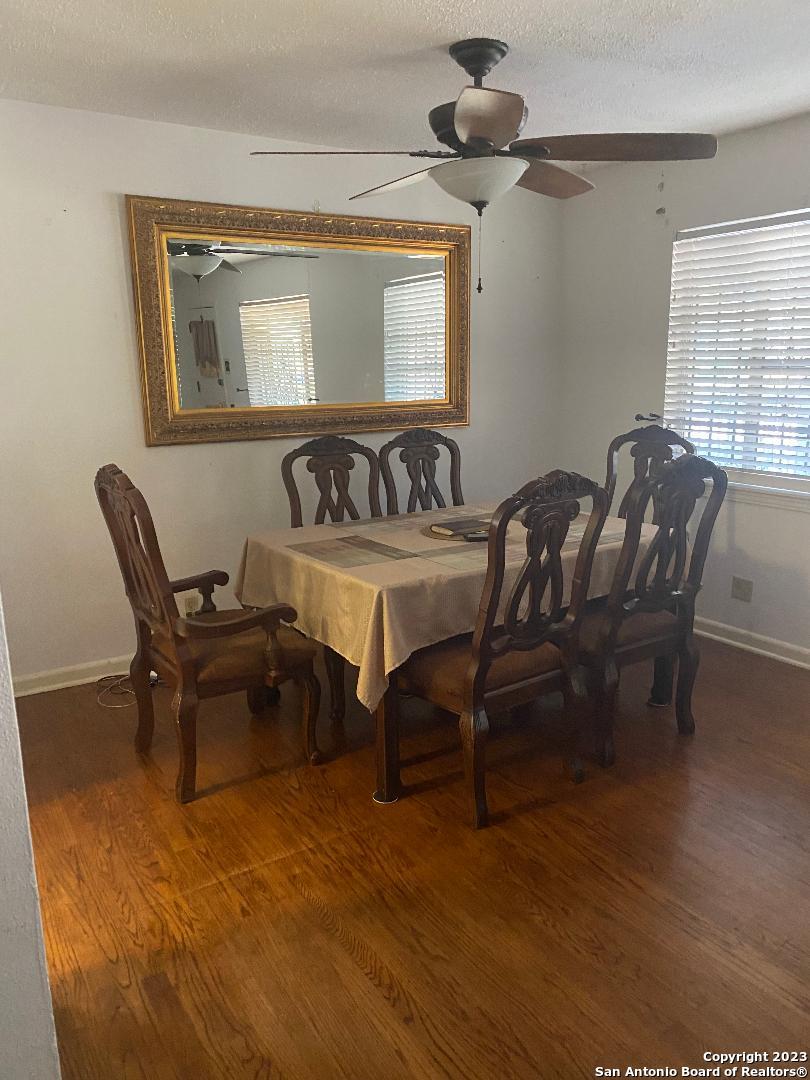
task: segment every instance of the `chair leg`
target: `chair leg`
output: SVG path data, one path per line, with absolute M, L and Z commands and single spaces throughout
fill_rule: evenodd
M 177 729 L 180 763 L 176 785 L 176 797 L 179 802 L 184 803 L 191 801 L 196 794 L 196 726 L 198 703 L 196 693 L 182 692 L 178 687 L 173 700 L 173 706 Z
M 563 685 L 564 711 L 573 723 L 572 749 L 568 762 L 572 778 L 576 784 L 585 780 L 585 772 L 582 749 L 583 735 L 587 729 L 593 708 L 588 693 L 586 671 L 580 666 L 573 664 L 567 672 Z
M 674 658 L 670 655 L 663 655 L 654 658 L 654 676 L 649 698 L 647 702 L 648 706 L 662 707 L 671 705 L 672 699 L 672 692 L 674 672 Z
M 698 670 L 700 658 L 699 649 L 693 634 L 689 634 L 681 643 L 678 652 L 678 673 L 675 704 L 678 729 L 681 734 L 690 735 L 694 733 L 695 723 L 692 711 L 692 694 Z
M 464 757 L 465 776 L 470 796 L 472 823 L 474 828 L 487 827 L 489 820 L 485 783 L 485 751 L 489 725 L 485 709 L 480 708 L 470 712 L 462 713 L 459 719 L 459 727 Z
M 611 767 L 615 762 L 615 750 L 613 736 L 615 702 L 619 681 L 619 676 L 615 661 L 611 661 L 601 674 L 600 682 L 597 688 L 595 709 L 597 758 L 603 768 Z
M 264 709 L 268 703 L 267 698 L 267 688 L 263 685 L 250 687 L 246 692 L 248 708 L 253 715 L 259 715 Z
M 137 752 L 144 754 L 148 752 L 151 747 L 154 729 L 154 709 L 150 679 L 150 670 L 149 665 L 137 653 L 130 666 L 130 681 L 136 700 L 138 719 L 138 724 L 135 737 L 135 745 Z
M 321 690 L 320 683 L 313 671 L 311 670 L 297 679 L 302 695 L 302 713 L 304 749 L 310 764 L 315 765 L 322 762 L 323 756 L 318 747 L 316 733 L 321 696 Z
M 345 662 L 343 657 L 328 646 L 324 646 L 324 657 L 330 689 L 330 719 L 333 726 L 341 729 L 345 716 Z

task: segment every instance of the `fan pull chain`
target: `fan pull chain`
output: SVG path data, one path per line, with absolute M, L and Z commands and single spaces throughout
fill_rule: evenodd
M 478 276 L 477 291 L 480 295 L 483 289 L 481 275 L 481 262 L 482 240 L 482 224 L 483 208 L 478 208 L 477 212 L 479 217 L 478 228 Z

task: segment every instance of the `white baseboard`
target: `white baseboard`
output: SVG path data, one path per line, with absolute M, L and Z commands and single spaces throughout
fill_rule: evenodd
M 810 669 L 810 649 L 700 617 L 695 617 L 695 631 L 702 636 L 797 666 Z
M 12 671 L 13 690 L 15 698 L 94 682 L 103 676 L 128 673 L 132 655 L 100 660 L 74 666 L 56 669 L 15 678 Z

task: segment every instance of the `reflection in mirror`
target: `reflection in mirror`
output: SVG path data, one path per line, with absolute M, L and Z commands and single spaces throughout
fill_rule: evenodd
M 258 243 L 187 237 L 166 239 L 180 410 L 446 400 L 446 271 L 444 255 L 341 248 L 313 244 Z

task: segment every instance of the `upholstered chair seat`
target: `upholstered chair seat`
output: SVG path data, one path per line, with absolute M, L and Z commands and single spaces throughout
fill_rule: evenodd
M 200 696 L 205 696 L 204 686 L 243 680 L 247 682 L 264 679 L 267 673 L 267 633 L 259 627 L 225 638 L 189 639 L 189 649 L 195 669 Z M 292 628 L 281 626 L 276 633 L 280 666 L 292 676 L 294 672 L 311 667 L 318 647 Z M 173 643 L 167 635 L 158 632 L 152 637 L 151 648 L 156 664 L 162 658 L 166 665 L 172 666 Z M 201 622 L 221 623 L 243 614 L 242 609 L 202 613 L 194 617 Z
M 665 641 L 669 638 L 675 641 L 678 629 L 678 619 L 671 611 L 654 611 L 652 612 L 636 612 L 622 621 L 618 629 L 616 640 L 616 651 L 653 640 Z M 585 614 L 580 626 L 578 641 L 580 653 L 595 656 L 599 650 L 599 637 L 606 615 L 601 611 L 593 611 Z
M 398 686 L 407 693 L 430 700 L 440 707 L 458 715 L 463 711 L 463 697 L 466 674 L 471 661 L 472 633 L 456 637 L 425 648 L 413 654 L 399 671 Z M 546 642 L 534 648 L 524 651 L 512 650 L 494 659 L 487 672 L 484 692 L 493 703 L 499 690 L 512 689 L 544 676 L 561 675 L 561 652 L 553 643 Z M 550 685 L 546 690 L 555 689 Z

